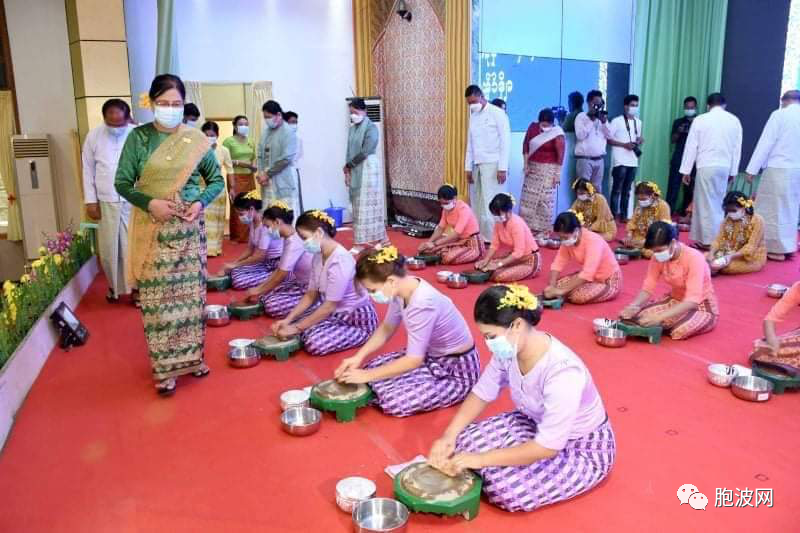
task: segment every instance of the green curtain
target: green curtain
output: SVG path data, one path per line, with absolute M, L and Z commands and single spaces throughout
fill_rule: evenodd
M 157 0 L 157 43 L 156 66 L 156 74 L 172 73 L 177 75 L 178 71 L 178 50 L 174 14 L 175 16 L 174 0 Z
M 645 142 L 636 181 L 650 180 L 657 182 L 666 195 L 672 149 L 670 138 L 672 122 L 682 115 L 683 99 L 690 95 L 698 98 L 698 112 L 704 111 L 706 95 L 720 90 L 728 0 L 637 0 L 635 29 L 633 93 L 640 95 Z

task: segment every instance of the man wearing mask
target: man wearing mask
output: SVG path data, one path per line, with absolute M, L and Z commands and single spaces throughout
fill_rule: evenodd
M 506 184 L 510 150 L 510 125 L 508 117 L 504 111 L 486 100 L 480 88 L 476 85 L 470 85 L 464 93 L 470 112 L 465 160 L 465 169 L 470 188 L 470 202 L 473 210 L 478 216 L 481 236 L 484 242 L 491 242 L 495 221 L 489 209 L 489 203 L 497 194 L 507 192 Z
M 200 116 L 200 110 L 195 104 L 190 102 L 185 104 L 184 106 L 183 123 L 190 127 L 198 127 L 198 123 Z
M 694 241 L 694 247 L 707 251 L 716 236 L 723 218 L 722 202 L 727 189 L 727 183 L 737 175 L 741 156 L 742 134 L 742 127 L 738 118 L 725 110 L 726 101 L 721 93 L 713 93 L 707 97 L 708 112 L 694 119 L 689 131 L 680 168 L 684 185 L 691 183 L 691 173 L 693 166 L 697 166 L 693 199 L 693 212 L 690 233 L 690 239 Z
M 110 99 L 103 104 L 102 111 L 104 124 L 93 129 L 86 136 L 82 151 L 83 185 L 87 215 L 98 223 L 98 244 L 101 264 L 109 285 L 107 296 L 108 301 L 116 303 L 121 295 L 130 294 L 131 290 L 126 278 L 125 268 L 128 251 L 128 225 L 132 206 L 117 193 L 114 184 L 119 158 L 128 135 L 134 128 L 129 124 L 130 114 L 130 107 L 125 101 L 118 99 Z
M 612 145 L 612 174 L 613 180 L 610 206 L 613 215 L 621 222 L 627 222 L 627 218 L 631 188 L 638 168 L 638 159 L 641 153 L 640 148 L 644 141 L 642 134 L 642 123 L 639 117 L 639 98 L 635 95 L 627 95 L 624 99 L 624 108 L 623 115 L 616 117 L 610 122 L 608 143 Z
M 691 95 L 683 100 L 683 116 L 673 122 L 671 133 L 671 141 L 675 146 L 671 159 L 666 201 L 670 206 L 672 213 L 676 213 L 682 217 L 686 216 L 688 207 L 691 203 L 693 194 L 695 169 L 691 172 L 692 180 L 689 185 L 684 186 L 684 194 L 680 207 L 678 203 L 678 198 L 682 185 L 680 167 L 689 130 L 697 111 L 697 99 Z
M 763 169 L 755 203 L 755 212 L 765 219 L 764 234 L 769 260 L 784 261 L 797 251 L 798 209 L 800 205 L 800 91 L 792 90 L 784 94 L 781 101 L 781 107 L 770 115 L 746 170 L 746 177 L 749 182 Z
M 601 90 L 592 90 L 587 93 L 588 110 L 577 115 L 574 123 L 576 138 L 576 143 L 574 152 L 576 161 L 576 177 L 590 181 L 598 192 L 603 190 L 604 168 L 607 140 L 609 133 L 607 127 L 607 113 L 603 110 L 604 104 Z
M 300 165 L 303 155 L 303 142 L 301 137 L 298 132 L 298 121 L 299 117 L 297 113 L 293 111 L 288 111 L 283 114 L 284 119 L 291 130 L 295 133 L 297 144 L 297 150 L 295 156 L 291 162 L 297 176 L 298 196 L 300 213 L 295 213 L 296 217 L 304 211 L 302 193 L 302 188 L 300 180 Z
M 262 107 L 262 111 L 265 123 L 258 149 L 258 171 L 257 180 L 262 187 L 262 199 L 266 206 L 273 200 L 281 200 L 288 204 L 295 213 L 300 213 L 296 175 L 291 163 L 297 152 L 297 143 L 295 133 L 284 120 L 282 108 L 278 102 L 269 99 Z

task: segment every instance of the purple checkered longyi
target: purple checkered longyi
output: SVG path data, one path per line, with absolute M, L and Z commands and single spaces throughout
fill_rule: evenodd
M 607 419 L 594 431 L 583 437 L 571 440 L 553 457 L 522 466 L 487 467 L 480 469 L 479 473 L 483 479 L 483 490 L 490 502 L 507 511 L 531 511 L 543 506 L 572 498 L 595 487 L 608 475 L 614 463 L 616 452 L 615 435 Z M 472 423 L 459 434 L 456 444 L 457 452 L 479 453 L 523 444 L 535 438 L 537 427 L 533 419 L 518 411 L 500 414 L 479 422 Z
M 390 416 L 403 417 L 447 407 L 461 402 L 465 399 L 479 378 L 480 370 L 480 362 L 477 351 L 474 347 L 470 352 L 457 356 L 426 357 L 421 366 L 405 374 L 369 383 L 376 396 L 374 403 Z M 387 364 L 406 355 L 404 350 L 379 356 L 369 361 L 365 368 L 374 368 Z
M 300 283 L 295 280 L 286 280 L 280 284 L 267 294 L 261 296 L 260 301 L 264 309 L 266 316 L 273 318 L 284 318 L 299 302 L 307 290 L 307 285 Z
M 258 264 L 236 267 L 231 270 L 231 276 L 233 289 L 240 290 L 248 289 L 259 285 L 264 282 L 277 267 L 280 258 L 267 259 Z
M 373 304 L 370 302 L 362 306 L 345 312 L 334 312 L 324 320 L 304 331 L 300 336 L 306 351 L 311 355 L 321 356 L 346 350 L 350 348 L 363 345 L 378 327 L 378 318 Z

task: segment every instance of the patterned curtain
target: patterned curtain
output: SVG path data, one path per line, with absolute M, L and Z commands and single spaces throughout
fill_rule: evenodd
M 198 125 L 202 125 L 205 120 L 204 108 L 201 88 L 202 86 L 201 82 L 197 81 L 190 81 L 184 80 L 185 87 L 187 92 L 186 99 L 186 103 L 193 103 L 200 109 L 200 116 L 198 120 Z
M 11 137 L 16 133 L 13 94 L 9 91 L 0 91 L 0 177 L 3 182 L 8 200 L 8 222 L 7 239 L 11 241 L 22 241 L 21 224 L 21 217 L 18 203 L 15 196 L 16 192 L 14 181 L 14 175 L 13 160 L 11 148 Z
M 247 86 L 246 105 L 245 113 L 250 123 L 249 134 L 249 138 L 253 140 L 257 147 L 261 137 L 263 122 L 261 109 L 264 103 L 268 100 L 272 98 L 272 83 L 267 81 L 257 81 Z
M 464 166 L 468 122 L 467 109 L 463 95 L 470 82 L 470 54 L 471 6 L 469 0 L 452 0 L 445 3 L 446 79 L 445 114 L 445 179 L 456 186 L 462 199 L 468 200 L 469 193 Z

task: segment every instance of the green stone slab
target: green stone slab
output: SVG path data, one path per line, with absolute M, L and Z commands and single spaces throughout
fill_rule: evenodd
M 227 290 L 232 287 L 232 282 L 231 278 L 228 274 L 227 276 L 213 276 L 207 278 L 207 289 L 210 291 L 223 291 Z
M 407 467 L 395 476 L 393 484 L 395 499 L 403 503 L 413 512 L 429 513 L 447 516 L 462 516 L 467 520 L 472 520 L 478 515 L 480 504 L 480 498 L 482 487 L 482 479 L 470 470 L 468 474 L 473 480 L 473 484 L 467 492 L 452 500 L 440 501 L 424 499 L 410 492 L 404 485 L 405 476 L 419 468 L 420 463 L 415 463 Z
M 784 393 L 786 389 L 800 388 L 800 377 L 792 377 L 782 373 L 763 367 L 756 362 L 752 365 L 753 375 L 764 378 L 773 384 L 773 394 L 780 394 Z
M 334 412 L 336 416 L 337 422 L 348 422 L 355 419 L 357 409 L 368 405 L 373 396 L 372 390 L 367 385 L 367 391 L 360 396 L 352 399 L 344 400 L 331 399 L 320 395 L 317 389 L 320 383 L 311 388 L 310 397 L 311 406 L 324 411 Z
M 418 255 L 414 258 L 424 261 L 428 265 L 435 265 L 441 263 L 441 255 Z
M 542 295 L 538 295 L 537 297 L 540 301 L 543 307 L 555 310 L 560 310 L 563 306 L 565 299 L 561 297 L 551 299 L 547 299 Z
M 263 309 L 259 302 L 256 304 L 238 305 L 232 304 L 228 306 L 228 310 L 231 316 L 232 317 L 241 320 L 248 320 L 263 314 Z
M 461 272 L 467 279 L 468 283 L 475 284 L 481 284 L 487 282 L 491 278 L 492 272 L 488 272 L 480 271 L 474 270 L 474 271 Z
M 272 356 L 278 361 L 287 361 L 291 355 L 298 351 L 302 348 L 302 342 L 299 337 L 293 337 L 282 341 L 273 336 L 267 336 L 255 341 L 253 345 L 262 357 Z
M 618 321 L 615 327 L 621 330 L 629 337 L 634 336 L 647 338 L 650 344 L 659 344 L 662 336 L 663 330 L 663 326 L 657 326 L 645 327 L 623 321 Z
M 642 249 L 629 248 L 619 247 L 614 250 L 615 254 L 625 255 L 633 259 L 640 258 L 642 255 Z

